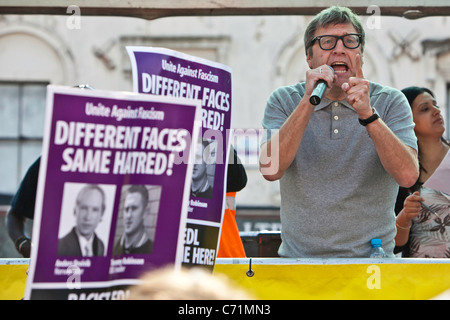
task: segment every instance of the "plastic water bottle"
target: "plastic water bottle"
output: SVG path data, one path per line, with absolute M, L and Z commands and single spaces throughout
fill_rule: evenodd
M 372 249 L 371 248 L 370 258 L 386 258 L 387 256 L 385 252 L 381 246 L 382 244 L 382 240 L 380 239 L 374 238 L 376 239 L 371 239 L 371 243 Z

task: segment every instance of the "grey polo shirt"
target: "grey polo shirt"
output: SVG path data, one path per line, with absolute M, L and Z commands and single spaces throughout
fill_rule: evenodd
M 394 207 L 399 185 L 383 168 L 373 143 L 365 127 L 359 124 L 356 111 L 345 101 L 331 101 L 324 98 L 314 111 L 308 124 L 296 157 L 291 165 L 280 180 L 281 206 L 280 210 L 282 241 L 279 251 L 281 257 L 368 257 L 370 252 L 370 239 L 381 238 L 385 251 L 393 257 L 394 239 L 396 232 Z M 398 90 L 370 82 L 370 97 L 371 105 L 391 130 L 407 145 L 417 150 L 417 145 L 411 111 L 405 96 Z M 273 132 L 281 127 L 299 103 L 304 93 L 304 82 L 291 86 L 281 87 L 272 93 L 268 100 L 263 120 L 263 125 L 265 134 L 261 143 L 267 142 Z

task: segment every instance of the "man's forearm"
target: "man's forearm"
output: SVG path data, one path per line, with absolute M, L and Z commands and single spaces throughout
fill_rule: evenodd
M 379 119 L 367 125 L 366 128 L 374 144 L 382 164 L 385 169 L 397 182 L 401 187 L 410 187 L 417 181 L 419 173 L 419 169 L 416 151 L 402 142 L 389 128 L 381 119 Z
M 291 164 L 295 157 L 299 148 L 306 128 L 314 108 L 309 102 L 308 99 L 303 98 L 302 100 L 280 129 L 271 137 L 269 141 L 261 146 L 259 163 L 261 172 L 265 179 L 272 181 L 280 179 L 286 170 Z
M 16 216 L 10 211 L 8 211 L 5 222 L 9 236 L 14 241 L 19 238 L 23 236 L 26 236 L 25 231 L 25 220 L 22 218 Z
M 8 233 L 15 246 L 19 253 L 23 255 L 23 257 L 28 258 L 30 257 L 31 246 L 31 242 L 29 238 L 26 234 L 25 227 L 25 223 L 26 219 L 15 215 L 9 210 L 6 216 L 6 225 Z

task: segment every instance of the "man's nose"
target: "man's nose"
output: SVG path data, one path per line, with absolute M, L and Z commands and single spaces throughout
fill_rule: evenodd
M 345 51 L 345 47 L 343 41 L 345 40 L 341 39 L 337 39 L 337 41 L 335 47 L 333 49 L 333 53 L 343 53 Z

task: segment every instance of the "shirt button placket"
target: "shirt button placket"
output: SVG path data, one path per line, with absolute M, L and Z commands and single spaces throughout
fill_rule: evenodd
M 339 117 L 338 112 L 339 103 L 338 102 L 334 102 L 332 106 L 332 139 L 339 139 L 340 137 L 339 133 L 340 125 Z

